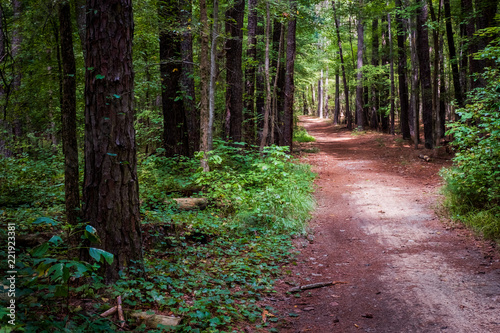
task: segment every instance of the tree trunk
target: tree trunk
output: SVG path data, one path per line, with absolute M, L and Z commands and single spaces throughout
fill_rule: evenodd
M 335 0 L 333 0 L 332 3 L 334 18 L 336 28 L 337 40 L 339 49 L 339 53 L 341 65 L 343 81 L 344 88 L 345 102 L 345 111 L 347 122 L 347 127 L 350 131 L 352 128 L 352 117 L 349 106 L 349 89 L 347 84 L 347 80 L 344 61 L 343 57 L 342 46 L 340 35 L 339 20 L 336 14 L 335 4 Z
M 184 96 L 180 93 L 183 89 L 181 82 L 183 62 L 182 60 L 181 43 L 182 36 L 179 30 L 178 21 L 180 18 L 181 12 L 176 0 L 163 0 L 158 3 L 159 7 L 160 20 L 161 26 L 159 39 L 160 43 L 160 57 L 161 63 L 160 68 L 162 99 L 162 104 L 164 123 L 164 131 L 163 140 L 166 157 L 172 157 L 178 155 L 185 156 L 189 156 L 189 148 L 187 132 L 187 122 L 186 113 L 184 107 Z
M 100 245 L 104 250 L 114 254 L 114 262 L 110 265 L 105 264 L 105 282 L 110 283 L 116 281 L 120 271 L 132 266 L 142 269 L 143 261 L 139 206 L 133 101 L 134 77 L 132 65 L 133 14 L 131 0 L 87 0 L 87 8 L 94 9 L 87 12 L 87 20 L 85 94 L 85 175 L 83 193 L 83 218 L 96 228 L 101 241 Z
M 411 81 L 412 93 L 410 99 L 410 109 L 412 110 L 411 114 L 413 114 L 413 119 L 409 120 L 413 122 L 414 136 L 414 145 L 416 150 L 420 142 L 419 113 L 419 100 L 418 98 L 420 90 L 419 86 L 418 65 L 418 58 L 416 44 L 416 34 L 413 24 L 410 34 L 410 56 L 412 65 L 411 72 Z
M 297 6 L 296 4 L 296 0 L 291 0 L 289 1 L 292 14 L 292 18 L 288 24 L 287 40 L 285 85 L 284 93 L 285 95 L 284 104 L 283 127 L 284 145 L 289 147 L 289 152 L 293 152 L 293 120 L 294 98 L 295 85 L 294 84 L 294 70 L 296 51 L 296 17 L 295 15 Z
M 340 71 L 338 67 L 337 68 L 335 74 L 335 108 L 334 115 L 333 119 L 334 125 L 338 125 L 340 122 L 340 86 L 339 88 L 340 82 L 340 78 L 339 73 Z
M 210 74 L 209 51 L 209 39 L 210 31 L 207 12 L 206 0 L 199 0 L 201 30 L 200 37 L 200 51 L 199 55 L 200 63 L 200 150 L 205 154 L 201 160 L 201 165 L 204 172 L 209 172 L 208 158 L 208 154 L 210 150 L 211 144 L 209 140 L 211 128 L 209 126 L 209 88 Z
M 417 45 L 420 73 L 420 78 L 422 97 L 422 112 L 424 128 L 424 138 L 425 148 L 432 149 L 434 145 L 433 132 L 433 115 L 432 98 L 431 75 L 429 51 L 428 32 L 426 23 L 427 19 L 427 4 L 422 0 L 418 0 L 418 3 L 422 3 L 421 7 L 417 11 L 417 38 L 416 47 Z
M 392 39 L 391 18 L 390 12 L 387 14 L 388 22 L 389 48 L 390 52 L 389 60 L 390 64 L 390 108 L 390 133 L 395 136 L 395 100 L 394 102 L 395 95 L 395 91 L 394 68 L 393 45 Z
M 323 70 L 321 70 L 321 76 L 319 80 L 318 81 L 318 106 L 317 113 L 319 118 L 322 119 L 323 119 L 323 103 L 324 99 L 323 94 Z
M 273 86 L 272 99 L 270 118 L 270 144 L 284 145 L 284 144 L 281 120 L 281 115 L 283 111 L 284 101 L 285 66 L 282 61 L 284 57 L 284 42 L 285 26 L 277 20 L 275 19 L 273 29 L 273 50 L 277 57 L 278 58 L 273 59 L 273 68 L 275 69 L 275 73 Z
M 270 25 L 271 27 L 270 18 L 270 13 L 269 2 L 266 2 L 266 15 L 265 38 L 265 67 L 264 71 L 265 75 L 266 97 L 264 117 L 264 122 L 263 131 L 260 144 L 260 151 L 262 152 L 268 141 L 269 123 L 271 104 L 271 98 L 270 75 L 270 49 L 269 45 L 270 33 Z
M 357 48 L 357 76 L 356 99 L 357 128 L 357 129 L 361 131 L 364 129 L 365 122 L 363 97 L 363 75 L 362 71 L 363 63 L 364 34 L 364 29 L 363 22 L 360 15 L 359 16 L 357 26 L 358 43 Z M 362 2 L 360 1 L 359 5 L 362 6 Z
M 397 33 L 398 55 L 398 65 L 399 87 L 400 107 L 401 105 L 400 123 L 402 135 L 405 140 L 411 138 L 408 115 L 408 89 L 406 81 L 406 64 L 407 58 L 406 53 L 405 42 L 404 21 L 400 12 L 403 8 L 400 0 L 396 0 L 396 7 L 399 9 L 396 13 L 396 18 L 397 24 L 396 29 Z
M 377 82 L 372 85 L 371 96 L 371 103 L 370 126 L 373 130 L 378 128 L 377 113 L 379 108 L 378 101 L 379 93 L 377 87 Z M 379 57 L 378 50 L 379 46 L 378 25 L 378 18 L 372 19 L 372 66 L 377 67 L 379 66 Z
M 234 142 L 240 142 L 242 139 L 243 107 L 243 85 L 242 62 L 242 55 L 243 23 L 245 7 L 245 0 L 237 0 L 234 4 L 226 10 L 226 20 L 225 27 L 228 38 L 226 42 L 226 78 L 227 82 L 226 95 L 226 119 L 229 119 L 229 129 L 228 138 Z
M 183 9 L 181 12 L 181 19 L 183 23 L 183 30 L 181 44 L 182 67 L 181 84 L 183 97 L 183 105 L 187 120 L 187 127 L 189 143 L 189 156 L 194 156 L 194 152 L 199 151 L 200 137 L 200 122 L 199 111 L 196 106 L 195 83 L 194 77 L 193 42 L 193 36 L 191 31 L 192 11 L 192 0 L 183 0 L 181 4 Z
M 85 53 L 86 53 L 85 49 L 86 29 L 86 0 L 74 0 L 73 2 L 74 10 L 76 19 L 78 34 L 84 55 L 84 59 L 85 57 Z
M 247 25 L 248 37 L 248 46 L 247 51 L 248 63 L 246 67 L 245 80 L 246 78 L 245 91 L 244 125 L 244 136 L 246 143 L 255 144 L 255 109 L 254 105 L 255 99 L 255 89 L 256 67 L 257 54 L 256 45 L 257 41 L 256 37 L 257 23 L 257 0 L 248 0 L 248 21 Z
M 215 96 L 216 84 L 217 70 L 216 66 L 217 50 L 217 39 L 219 36 L 218 26 L 219 22 L 218 17 L 218 13 L 219 7 L 218 0 L 214 0 L 213 5 L 213 20 L 212 39 L 210 55 L 210 74 L 209 97 L 209 105 L 208 130 L 207 134 L 208 136 L 208 151 L 212 150 L 213 146 L 213 126 L 215 114 Z
M 330 117 L 329 112 L 329 105 L 328 107 L 329 102 L 328 87 L 329 85 L 328 66 L 327 69 L 325 73 L 325 83 L 323 88 L 324 100 L 324 117 L 328 119 Z
M 455 96 L 456 101 L 459 108 L 463 107 L 463 100 L 459 69 L 458 68 L 458 59 L 456 53 L 454 41 L 452 25 L 451 21 L 451 17 L 450 0 L 444 0 L 444 8 L 446 24 L 446 35 L 448 44 L 449 56 L 452 72 L 453 83 Z
M 73 46 L 70 6 L 68 2 L 63 2 L 59 4 L 59 22 L 61 53 L 61 58 L 63 70 L 62 102 L 61 109 L 62 138 L 63 152 L 65 160 L 65 202 L 66 214 L 68 223 L 74 226 L 77 225 L 80 214 L 79 177 L 78 149 L 77 140 L 76 111 L 76 67 Z

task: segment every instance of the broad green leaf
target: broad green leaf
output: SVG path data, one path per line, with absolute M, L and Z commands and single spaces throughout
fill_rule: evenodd
M 41 218 L 37 218 L 33 223 L 34 224 L 40 224 L 45 223 L 54 226 L 58 224 L 59 222 L 53 220 L 53 219 L 46 217 L 39 217 Z
M 55 244 L 56 246 L 63 242 L 62 238 L 59 236 L 55 235 L 48 241 L 51 243 Z
M 31 255 L 35 257 L 40 257 L 46 253 L 48 251 L 49 247 L 49 243 L 44 243 L 39 246 L 36 247 L 31 251 Z
M 108 264 L 112 264 L 114 258 L 113 254 L 110 253 L 101 249 L 94 248 L 90 248 L 89 251 L 90 256 L 94 258 L 96 261 L 100 262 L 101 258 L 101 256 L 105 259 Z

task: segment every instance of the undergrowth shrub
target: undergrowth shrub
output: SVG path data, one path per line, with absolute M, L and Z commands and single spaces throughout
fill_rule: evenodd
M 298 142 L 315 142 L 316 140 L 313 136 L 309 135 L 306 129 L 302 127 L 297 127 L 294 131 L 293 136 L 294 134 L 293 141 Z
M 449 209 L 453 217 L 467 224 L 484 233 L 485 236 L 499 238 L 500 234 L 500 71 L 496 68 L 487 68 L 483 76 L 487 83 L 485 87 L 477 88 L 470 93 L 467 106 L 456 111 L 460 116 L 460 120 L 451 124 L 451 129 L 446 133 L 453 135 L 454 139 L 452 144 L 456 152 L 453 162 L 454 166 L 441 172 L 445 182 L 444 191 L 446 198 L 445 204 Z M 500 65 L 498 39 L 483 51 L 480 57 L 493 59 Z
M 295 232 L 304 233 L 309 213 L 314 207 L 314 200 L 311 194 L 313 190 L 312 182 L 315 176 L 311 171 L 309 166 L 293 163 L 291 156 L 286 153 L 287 147 L 280 147 L 276 146 L 266 147 L 261 155 L 257 150 L 245 150 L 241 147 L 229 146 L 222 142 L 217 142 L 216 146 L 209 158 L 210 172 L 197 172 L 195 182 L 203 187 L 203 193 L 211 199 L 224 214 L 228 214 L 234 217 L 231 222 L 235 228 L 244 228 L 262 226 L 268 227 L 277 232 Z

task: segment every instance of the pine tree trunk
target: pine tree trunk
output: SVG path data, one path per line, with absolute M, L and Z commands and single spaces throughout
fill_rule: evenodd
M 318 81 L 318 106 L 317 113 L 319 118 L 322 119 L 323 119 L 323 103 L 324 99 L 323 94 L 323 70 L 321 70 L 321 76 L 319 80 Z
M 390 52 L 389 60 L 390 64 L 390 83 L 391 81 L 390 88 L 390 133 L 395 136 L 395 100 L 394 102 L 395 95 L 395 91 L 394 68 L 393 45 L 392 39 L 391 18 L 391 14 L 389 13 L 387 14 L 388 22 L 389 48 Z
M 364 129 L 365 122 L 363 97 L 363 76 L 362 72 L 363 62 L 364 35 L 364 28 L 362 19 L 360 17 L 358 18 L 357 27 L 358 42 L 357 49 L 357 76 L 356 99 L 357 128 L 357 129 L 361 131 Z M 360 6 L 363 4 L 360 0 Z
M 406 76 L 406 62 L 407 60 L 405 44 L 404 21 L 400 12 L 398 10 L 396 13 L 397 28 L 396 29 L 397 33 L 398 55 L 398 65 L 399 87 L 399 95 L 401 111 L 400 118 L 400 123 L 402 135 L 405 140 L 411 138 L 408 115 L 408 90 Z M 396 0 L 396 6 L 399 10 L 403 10 L 401 0 Z
M 215 113 L 215 100 L 216 84 L 217 70 L 216 66 L 217 50 L 217 40 L 219 33 L 218 28 L 219 22 L 218 15 L 219 5 L 218 0 L 214 0 L 213 5 L 213 18 L 212 39 L 210 53 L 210 73 L 209 96 L 209 111 L 207 131 L 208 141 L 208 150 L 211 151 L 213 147 L 213 128 Z
M 446 35 L 448 44 L 449 56 L 452 72 L 453 83 L 455 96 L 456 101 L 459 108 L 463 107 L 463 102 L 462 89 L 460 79 L 460 75 L 458 67 L 458 59 L 456 53 L 454 41 L 452 25 L 451 20 L 451 15 L 450 0 L 444 0 L 444 7 L 446 26 Z
M 245 89 L 245 95 L 244 130 L 244 136 L 246 143 L 255 144 L 255 109 L 254 105 L 255 99 L 255 89 L 256 69 L 257 51 L 256 47 L 257 41 L 256 37 L 257 23 L 257 0 L 248 0 L 248 4 L 249 10 L 247 27 L 248 33 L 248 45 L 247 52 L 248 62 L 245 75 L 246 82 Z
M 163 141 L 166 157 L 172 157 L 178 155 L 185 156 L 189 156 L 189 148 L 187 132 L 187 122 L 186 113 L 184 107 L 184 97 L 179 92 L 183 90 L 181 83 L 182 71 L 183 63 L 182 59 L 181 42 L 182 36 L 179 32 L 178 22 L 180 19 L 181 12 L 176 0 L 164 0 L 159 2 L 159 12 L 162 25 L 159 38 L 160 44 L 160 61 L 161 59 L 160 71 L 162 91 L 162 104 L 164 123 L 164 130 Z
M 334 120 L 334 125 L 338 125 L 340 122 L 340 83 L 339 68 L 337 68 L 335 75 L 335 108 L 333 120 Z
M 414 134 L 414 145 L 416 150 L 420 142 L 419 113 L 419 102 L 418 98 L 420 90 L 419 86 L 418 67 L 418 59 L 416 45 L 416 33 L 413 29 L 410 33 L 410 57 L 412 65 L 411 72 L 411 88 L 412 93 L 410 99 L 410 109 L 412 110 L 411 114 L 413 114 L 413 119 L 409 120 L 413 122 Z
M 193 42 L 193 36 L 191 31 L 192 11 L 192 0 L 182 0 L 181 4 L 182 8 L 181 15 L 181 20 L 183 23 L 183 31 L 181 43 L 182 69 L 181 84 L 183 95 L 183 104 L 187 120 L 187 127 L 189 143 L 189 156 L 194 156 L 194 152 L 199 151 L 200 135 L 200 120 L 199 111 L 196 106 L 195 83 L 194 77 Z
M 294 14 L 293 17 L 288 24 L 286 58 L 286 68 L 284 94 L 285 94 L 284 103 L 283 127 L 284 145 L 289 147 L 289 152 L 293 152 L 293 121 L 294 99 L 295 86 L 294 83 L 294 72 L 296 49 L 296 17 Z M 291 12 L 295 14 L 296 10 L 296 0 L 289 0 Z
M 264 120 L 263 131 L 260 144 L 261 153 L 268 142 L 269 126 L 271 103 L 271 96 L 270 73 L 270 48 L 269 44 L 270 34 L 270 28 L 271 24 L 269 2 L 266 2 L 266 15 L 265 38 L 265 67 L 264 71 L 265 75 L 266 97 L 265 105 Z
M 110 283 L 117 280 L 119 271 L 135 266 L 142 270 L 143 254 L 140 221 L 133 103 L 134 75 L 132 65 L 133 14 L 131 0 L 87 0 L 87 8 L 94 9 L 87 12 L 87 21 L 85 93 L 85 175 L 83 193 L 83 218 L 96 228 L 101 241 L 99 245 L 104 250 L 114 254 L 114 262 L 110 265 L 105 265 L 105 282 Z
M 229 121 L 229 129 L 228 138 L 234 142 L 239 142 L 243 139 L 242 134 L 243 112 L 243 84 L 242 61 L 242 55 L 243 23 L 245 7 L 245 0 L 238 0 L 226 10 L 226 20 L 225 27 L 228 38 L 226 42 L 226 79 L 227 83 L 226 94 L 226 117 Z
M 60 34 L 61 56 L 63 71 L 62 101 L 61 110 L 62 140 L 64 159 L 65 157 L 65 200 L 66 214 L 68 223 L 74 226 L 79 222 L 80 210 L 78 152 L 76 121 L 76 67 L 73 46 L 70 6 L 68 2 L 59 3 L 59 24 Z
M 334 18 L 336 29 L 337 40 L 339 49 L 339 53 L 341 65 L 343 81 L 345 100 L 345 111 L 347 123 L 347 127 L 350 131 L 352 128 L 352 117 L 349 106 L 349 88 L 347 84 L 347 80 L 344 61 L 342 49 L 342 45 L 340 37 L 339 19 L 338 19 L 335 7 L 335 0 L 333 0 L 332 3 Z
M 429 51 L 428 31 L 426 26 L 427 16 L 427 4 L 421 0 L 416 3 L 421 3 L 421 7 L 417 11 L 417 40 L 416 44 L 417 46 L 420 72 L 420 78 L 422 97 L 422 113 L 424 129 L 424 138 L 425 148 L 432 149 L 434 145 L 433 132 L 433 113 L 432 98 L 431 75 Z
M 379 93 L 377 87 L 377 83 L 372 85 L 371 94 L 371 102 L 370 127 L 373 129 L 378 129 L 377 112 L 379 108 L 378 101 Z M 372 20 L 372 66 L 377 67 L 379 66 L 379 57 L 378 50 L 379 46 L 378 25 L 378 18 Z
M 201 160 L 201 165 L 204 172 L 209 172 L 208 157 L 208 152 L 210 151 L 211 143 L 209 140 L 211 129 L 209 126 L 209 88 L 210 74 L 209 51 L 209 39 L 210 31 L 207 12 L 206 0 L 200 0 L 199 5 L 201 29 L 200 38 L 200 51 L 199 55 L 200 63 L 200 151 L 204 152 L 204 156 Z

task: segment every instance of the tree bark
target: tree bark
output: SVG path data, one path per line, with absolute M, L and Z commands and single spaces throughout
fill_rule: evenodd
M 271 97 L 270 74 L 270 48 L 269 44 L 270 36 L 270 13 L 269 2 L 266 2 L 266 15 L 265 38 L 265 67 L 264 72 L 265 76 L 266 96 L 264 116 L 264 120 L 263 131 L 260 144 L 260 151 L 262 152 L 268 141 L 269 123 L 271 104 Z
M 234 5 L 228 8 L 226 12 L 226 20 L 225 27 L 228 38 L 226 42 L 226 78 L 227 82 L 226 95 L 226 117 L 229 121 L 229 127 L 228 138 L 234 142 L 240 142 L 242 138 L 243 108 L 243 85 L 242 62 L 242 55 L 243 23 L 245 7 L 245 0 L 237 0 Z
M 79 37 L 83 52 L 84 52 L 84 59 L 85 57 L 85 53 L 86 53 L 85 49 L 86 27 L 86 0 L 73 0 L 74 4 L 73 3 L 76 20 L 78 35 Z
M 207 12 L 206 0 L 199 0 L 200 14 L 201 31 L 200 36 L 200 51 L 199 55 L 200 63 L 200 150 L 205 154 L 201 160 L 201 165 L 204 172 L 209 172 L 208 158 L 208 154 L 210 150 L 211 144 L 209 140 L 211 130 L 209 127 L 209 96 L 208 98 L 209 90 L 210 71 L 209 54 L 209 39 L 210 31 Z
M 63 70 L 62 100 L 61 111 L 62 137 L 63 152 L 65 160 L 65 201 L 66 215 L 68 223 L 74 226 L 79 222 L 78 219 L 81 215 L 80 209 L 78 153 L 76 117 L 76 67 L 73 47 L 73 43 L 70 6 L 68 2 L 63 2 L 59 4 L 59 27 L 61 51 L 61 58 Z
M 460 79 L 460 75 L 458 67 L 458 59 L 456 53 L 451 20 L 451 15 L 450 0 L 444 0 L 444 7 L 446 26 L 446 35 L 448 44 L 449 56 L 452 72 L 453 83 L 455 96 L 456 101 L 459 108 L 463 107 L 463 102 L 462 89 Z
M 132 266 L 142 269 L 143 261 L 139 206 L 133 101 L 134 77 L 132 58 L 133 18 L 131 0 L 87 0 L 87 18 L 85 94 L 85 175 L 83 193 L 83 218 L 96 228 L 101 241 L 99 245 L 105 250 L 114 254 L 114 262 L 110 265 L 105 264 L 105 282 L 110 283 L 116 281 L 120 271 Z
M 182 89 L 183 99 L 183 104 L 187 120 L 187 127 L 189 142 L 189 156 L 194 156 L 194 152 L 199 151 L 200 137 L 200 121 L 199 110 L 196 106 L 195 83 L 194 77 L 193 42 L 193 36 L 191 31 L 192 11 L 192 0 L 182 0 L 181 5 L 183 9 L 181 12 L 181 19 L 183 23 L 183 30 L 181 44 L 182 68 L 182 72 L 180 81 Z
M 370 124 L 370 128 L 375 129 L 378 127 L 377 114 L 379 108 L 378 101 L 379 93 L 377 87 L 377 82 L 372 85 L 371 94 L 371 104 Z M 379 46 L 378 25 L 378 18 L 372 19 L 372 66 L 377 67 L 379 66 L 379 55 L 378 50 Z
M 287 40 L 285 85 L 284 90 L 285 97 L 284 102 L 284 113 L 283 120 L 284 130 L 283 128 L 284 136 L 284 145 L 289 147 L 289 152 L 293 152 L 293 120 L 294 98 L 295 87 L 294 82 L 294 70 L 296 51 L 296 15 L 295 17 L 296 9 L 296 0 L 289 0 L 292 16 L 288 24 Z
M 404 21 L 400 12 L 403 9 L 401 0 L 396 0 L 396 6 L 399 10 L 396 13 L 396 18 L 397 24 L 396 29 L 397 33 L 398 55 L 398 65 L 399 87 L 399 94 L 401 111 L 400 118 L 400 123 L 402 135 L 405 140 L 411 138 L 408 115 L 408 89 L 406 79 L 406 64 L 407 58 L 406 53 L 405 42 Z
M 185 156 L 189 156 L 189 148 L 187 132 L 187 120 L 183 101 L 186 97 L 180 93 L 183 89 L 181 82 L 183 64 L 181 50 L 181 41 L 182 37 L 178 23 L 181 13 L 177 0 L 163 0 L 158 3 L 159 7 L 160 20 L 161 26 L 159 39 L 160 43 L 160 59 L 161 61 L 160 70 L 162 98 L 162 106 L 164 122 L 164 131 L 163 140 L 165 152 L 165 156 L 170 157 L 178 155 Z
M 364 129 L 365 123 L 363 96 L 363 75 L 362 71 L 363 63 L 364 34 L 364 28 L 362 18 L 359 14 L 357 25 L 357 33 L 358 37 L 357 44 L 357 76 L 356 99 L 357 128 L 357 129 L 361 131 Z M 360 1 L 359 5 L 362 6 L 362 2 Z
M 213 126 L 215 114 L 215 98 L 216 86 L 217 70 L 216 66 L 217 50 L 217 39 L 219 36 L 218 26 L 219 24 L 218 14 L 219 6 L 218 0 L 214 0 L 213 5 L 213 17 L 212 40 L 210 52 L 210 74 L 209 97 L 209 111 L 207 132 L 208 138 L 208 151 L 212 150 L 213 146 Z
M 395 95 L 395 91 L 394 68 L 393 45 L 392 39 L 391 18 L 390 12 L 387 14 L 388 24 L 388 28 L 389 46 L 390 54 L 389 58 L 390 66 L 390 83 L 391 81 L 390 88 L 390 133 L 395 136 L 395 103 L 394 99 Z
M 340 122 L 340 77 L 339 75 L 340 69 L 337 67 L 335 74 L 335 108 L 334 115 L 333 119 L 334 125 L 338 125 Z
M 417 11 L 417 39 L 416 43 L 418 54 L 420 73 L 420 79 L 422 98 L 422 113 L 424 128 L 424 138 L 425 148 L 432 149 L 434 145 L 433 132 L 433 113 L 432 98 L 431 75 L 429 51 L 428 31 L 426 26 L 427 16 L 427 4 L 422 0 L 417 1 L 422 5 Z
M 337 40 L 339 49 L 339 53 L 341 65 L 343 82 L 345 99 L 345 111 L 347 122 L 347 127 L 350 131 L 352 128 L 352 117 L 349 106 L 349 88 L 347 84 L 347 78 L 346 74 L 344 61 L 341 41 L 340 37 L 339 18 L 338 20 L 335 4 L 335 0 L 333 0 L 332 5 L 336 30 Z
M 317 113 L 319 118 L 322 119 L 323 119 L 323 103 L 324 99 L 323 92 L 323 70 L 321 70 L 321 75 L 319 80 L 318 81 L 318 106 Z
M 248 63 L 246 69 L 245 77 L 246 81 L 245 90 L 244 126 L 244 138 L 247 143 L 254 144 L 256 139 L 255 136 L 256 125 L 255 120 L 255 91 L 256 69 L 257 51 L 256 47 L 257 41 L 256 35 L 257 31 L 257 6 L 258 0 L 248 0 L 248 21 L 247 25 L 248 35 L 248 46 L 247 51 Z

